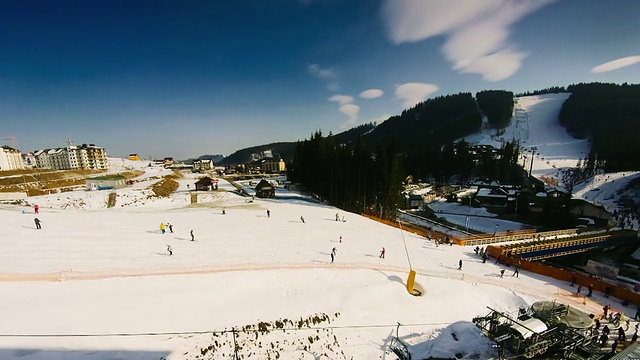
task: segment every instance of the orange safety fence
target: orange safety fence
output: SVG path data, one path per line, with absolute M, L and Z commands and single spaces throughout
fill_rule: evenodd
M 594 278 L 584 274 L 550 266 L 540 263 L 526 260 L 519 257 L 508 256 L 503 253 L 503 249 L 499 246 L 490 245 L 486 247 L 486 252 L 500 263 L 511 266 L 515 266 L 519 264 L 520 269 L 541 275 L 550 277 L 561 281 L 574 282 L 577 286 L 582 285 L 585 295 L 588 291 L 589 285 L 595 291 L 604 293 L 608 287 L 610 296 L 619 299 L 623 302 L 640 306 L 640 295 L 634 291 L 621 286 L 612 284 L 600 279 Z

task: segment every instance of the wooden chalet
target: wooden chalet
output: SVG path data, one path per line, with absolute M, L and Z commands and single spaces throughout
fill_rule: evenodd
M 256 185 L 255 189 L 255 193 L 257 197 L 262 198 L 274 198 L 275 196 L 275 188 L 272 184 L 267 181 L 263 179 Z

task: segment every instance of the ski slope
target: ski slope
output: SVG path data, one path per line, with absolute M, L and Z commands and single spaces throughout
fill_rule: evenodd
M 9 360 L 78 359 L 227 359 L 233 352 L 231 329 L 288 319 L 304 319 L 326 313 L 329 321 L 267 333 L 237 331 L 235 338 L 241 345 L 240 356 L 268 359 L 268 348 L 278 348 L 280 359 L 393 359 L 385 351 L 400 322 L 399 336 L 408 343 L 415 358 L 442 357 L 468 359 L 497 359 L 494 347 L 470 322 L 474 316 L 487 314 L 486 306 L 511 312 L 539 300 L 558 300 L 596 314 L 605 302 L 599 293 L 586 300 L 573 296 L 570 285 L 524 272 L 517 279 L 508 268 L 504 278 L 499 277 L 500 266 L 490 261 L 483 264 L 470 247 L 438 246 L 426 239 L 342 210 L 312 201 L 278 186 L 276 199 L 262 199 L 239 196 L 231 184 L 221 179 L 218 191 L 202 197 L 197 205 L 186 202 L 197 176 L 186 172 L 178 190 L 170 198 L 152 198 L 140 187 L 119 189 L 115 208 L 106 209 L 105 193 L 81 191 L 29 198 L 29 206 L 1 205 L 0 270 L 0 358 Z M 417 273 L 416 283 L 425 293 L 420 297 L 410 296 L 404 288 L 410 264 Z M 41 231 L 35 229 L 31 204 L 40 204 Z M 160 234 L 159 223 L 171 223 L 175 233 Z M 337 252 L 334 264 L 330 262 L 330 251 L 335 247 Z M 148 176 L 166 171 L 147 168 Z M 383 246 L 386 250 L 386 259 L 378 257 Z M 170 257 L 165 249 L 168 244 L 174 249 Z M 193 229 L 196 241 L 190 241 L 189 231 Z M 459 260 L 463 260 L 463 270 L 457 270 Z M 337 213 L 347 221 L 335 221 Z M 309 336 L 319 337 L 310 343 Z

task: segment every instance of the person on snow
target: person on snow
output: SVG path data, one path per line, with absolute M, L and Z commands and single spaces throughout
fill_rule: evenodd
M 334 255 L 335 256 L 337 252 L 337 250 L 334 246 L 331 252 L 333 256 Z
M 34 221 L 35 223 L 36 229 L 41 229 L 41 220 L 36 217 L 35 219 L 34 217 Z
M 170 245 L 167 245 L 167 250 L 169 254 L 170 257 L 173 253 L 172 250 L 172 249 Z
M 330 254 L 331 259 L 331 263 L 335 262 L 334 261 L 334 255 L 335 257 L 333 250 Z
M 191 241 L 194 241 L 194 237 L 193 230 L 190 230 Z
M 503 277 L 505 270 L 506 269 L 501 269 L 500 272 L 500 278 L 504 278 Z
M 339 242 L 342 243 L 342 236 L 339 237 Z
M 335 221 L 339 221 L 339 214 L 337 213 L 336 212 Z
M 169 223 L 167 224 L 169 229 L 170 233 L 173 233 L 173 225 Z
M 382 247 L 382 250 L 381 250 L 379 258 L 380 258 L 384 259 L 385 257 L 385 253 L 386 251 L 384 247 Z
M 519 267 L 517 266 L 515 266 L 515 270 L 513 274 L 512 273 L 512 277 L 515 276 L 518 278 L 519 276 Z
M 225 215 L 226 214 L 226 210 L 224 206 L 222 209 L 222 214 Z
M 36 203 L 36 205 L 34 205 L 34 212 L 35 214 L 39 214 L 39 207 Z
M 162 234 L 165 234 L 165 225 L 166 224 L 162 223 L 160 225 L 160 230 Z
M 268 209 L 267 208 L 266 213 L 268 218 L 270 218 L 270 210 Z
M 590 297 L 592 296 L 593 287 L 593 284 L 590 284 L 588 287 L 588 294 L 585 296 Z
M 302 215 L 300 218 L 303 224 L 304 223 L 305 223 L 304 217 Z
M 458 262 L 459 265 L 457 269 L 457 270 L 461 270 L 462 268 L 462 260 L 459 260 L 459 264 Z

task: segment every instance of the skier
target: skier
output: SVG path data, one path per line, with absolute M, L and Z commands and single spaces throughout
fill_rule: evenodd
M 34 210 L 35 214 L 39 214 L 39 207 L 36 203 L 36 205 L 34 205 Z
M 34 221 L 35 223 L 36 229 L 41 229 L 41 220 L 36 217 L 35 219 L 34 217 Z
M 268 209 L 267 208 L 266 213 L 268 218 L 270 218 L 270 210 Z
M 386 251 L 384 247 L 382 247 L 382 250 L 381 250 L 379 258 L 383 258 L 384 260 L 385 256 L 385 253 Z
M 332 251 L 330 255 L 331 257 L 331 263 L 335 262 L 334 261 L 334 254 Z
M 170 233 L 173 233 L 173 225 L 168 223 L 168 226 Z
M 339 221 L 339 214 L 337 213 L 336 212 L 335 221 Z
M 190 230 L 191 241 L 194 241 L 194 237 L 193 230 Z
M 162 223 L 160 225 L 160 230 L 163 235 L 165 232 L 165 225 L 166 224 Z
M 517 265 L 515 268 L 514 274 L 513 272 L 512 277 L 514 276 L 519 277 L 519 268 Z
M 223 207 L 222 210 L 222 214 L 225 215 L 226 213 L 225 207 Z
M 506 269 L 501 269 L 500 272 L 500 278 L 504 278 L 503 277 L 505 270 Z
M 305 223 L 304 217 L 302 215 L 300 218 L 303 224 L 304 223 Z
M 331 253 L 333 254 L 331 255 L 336 255 L 337 251 L 338 250 L 334 247 L 333 246 Z
M 457 269 L 457 270 L 461 270 L 462 268 L 462 260 L 459 260 L 459 265 Z
M 170 257 L 173 253 L 172 250 L 172 249 L 170 245 L 167 245 L 167 250 L 169 254 Z

